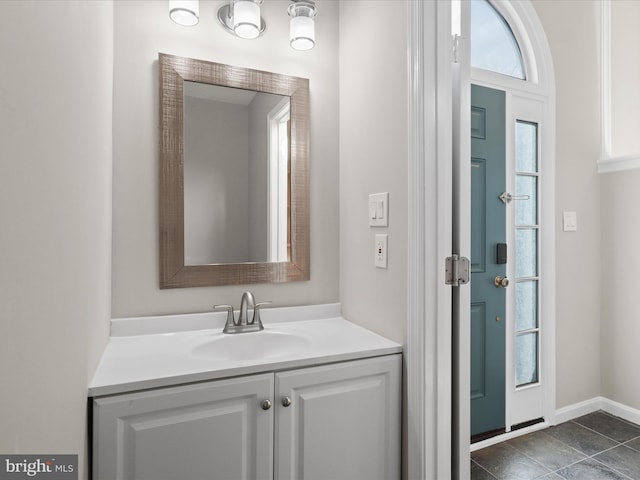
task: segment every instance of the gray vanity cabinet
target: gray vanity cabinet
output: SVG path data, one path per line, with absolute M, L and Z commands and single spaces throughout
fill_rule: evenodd
M 272 373 L 266 373 L 99 398 L 94 398 L 93 451 L 93 480 L 255 480 L 400 479 L 401 354 L 386 356 Z

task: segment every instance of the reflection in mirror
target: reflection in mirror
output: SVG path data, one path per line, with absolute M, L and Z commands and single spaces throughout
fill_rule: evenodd
M 308 80 L 279 74 L 160 54 L 160 177 L 159 192 L 160 240 L 160 288 L 169 288 L 308 280 L 310 276 L 309 245 L 309 162 L 308 158 L 309 106 Z
M 184 81 L 184 118 L 184 211 L 185 265 L 256 262 L 271 262 L 288 261 L 288 202 L 289 126 L 290 110 L 289 97 L 280 95 Z

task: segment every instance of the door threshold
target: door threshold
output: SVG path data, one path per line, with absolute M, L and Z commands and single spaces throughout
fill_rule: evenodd
M 506 433 L 506 428 L 501 428 L 473 435 L 471 437 L 470 443 L 472 444 L 492 438 L 496 436 L 501 435 Z
M 544 418 L 540 418 L 536 419 L 520 423 L 521 424 L 514 425 L 511 427 L 511 431 L 519 430 L 531 426 L 541 423 L 545 422 Z
M 531 425 L 529 421 L 524 424 L 520 424 L 515 427 L 521 427 L 516 430 L 512 430 L 509 432 L 499 433 L 483 440 L 480 440 L 470 445 L 470 452 L 472 452 L 521 436 L 548 428 L 553 425 L 542 419 L 534 421 L 535 423 Z

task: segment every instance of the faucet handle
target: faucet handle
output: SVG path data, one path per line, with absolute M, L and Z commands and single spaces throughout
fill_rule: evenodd
M 263 302 L 257 303 L 254 307 L 254 313 L 252 323 L 260 325 L 262 328 L 262 324 L 260 316 L 260 310 L 263 306 L 272 304 L 271 300 L 270 301 Z
M 231 305 L 214 305 L 213 309 L 216 310 L 227 310 L 227 318 L 225 328 L 229 326 L 232 326 L 236 324 L 235 322 L 233 306 Z

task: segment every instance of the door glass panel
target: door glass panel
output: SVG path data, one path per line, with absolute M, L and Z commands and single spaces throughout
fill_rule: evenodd
M 538 332 L 518 334 L 516 340 L 516 387 L 538 382 Z
M 516 226 L 529 226 L 537 224 L 537 177 L 528 175 L 516 175 L 516 196 L 519 197 L 515 202 L 516 222 Z
M 538 382 L 540 325 L 539 319 L 538 296 L 540 280 L 538 276 L 538 237 L 539 227 L 538 209 L 539 193 L 538 124 L 517 120 L 516 125 L 516 135 L 515 216 L 515 262 L 516 284 L 515 293 L 516 317 L 515 322 L 516 366 L 516 387 Z
M 516 332 L 533 329 L 538 327 L 537 310 L 538 299 L 537 288 L 538 281 L 534 280 L 529 281 L 516 282 Z
M 516 277 L 535 277 L 537 274 L 537 229 L 531 228 L 518 228 L 516 231 Z
M 528 122 L 516 121 L 516 170 L 519 172 L 538 172 L 537 134 L 537 124 Z

